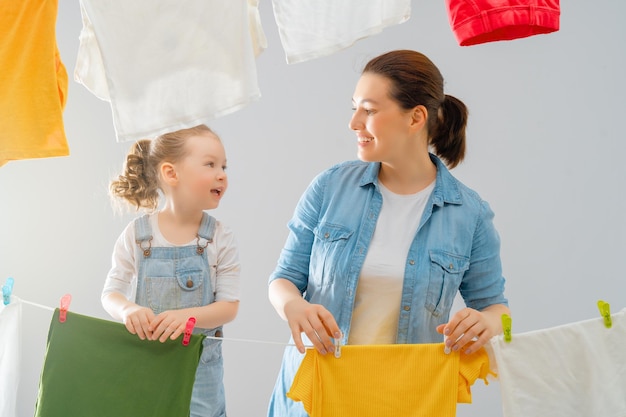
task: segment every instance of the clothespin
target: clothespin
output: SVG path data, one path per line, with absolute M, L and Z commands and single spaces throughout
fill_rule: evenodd
M 71 301 L 71 296 L 70 294 L 66 294 L 61 298 L 60 303 L 60 307 L 59 320 L 62 324 L 66 321 L 66 314 L 69 309 L 69 308 Z
M 507 314 L 502 314 L 501 318 L 505 342 L 509 343 L 512 339 L 512 321 L 511 317 Z
M 186 325 L 182 342 L 183 345 L 186 346 L 189 344 L 192 333 L 195 326 L 196 321 L 195 317 L 190 317 L 187 322 Z
M 342 335 L 341 337 L 341 333 L 338 333 L 334 339 L 334 354 L 335 358 L 340 358 L 341 356 L 341 344 L 340 346 Z
M 2 288 L 3 298 L 4 305 L 8 305 L 10 302 L 11 297 L 14 283 L 14 279 L 11 277 L 9 277 L 6 282 L 3 286 Z
M 612 326 L 612 322 L 609 303 L 606 302 L 600 299 L 597 303 L 599 311 L 602 316 L 604 320 L 604 324 L 606 328 L 611 328 Z

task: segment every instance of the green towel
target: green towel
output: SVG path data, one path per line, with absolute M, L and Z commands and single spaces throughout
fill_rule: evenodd
M 129 333 L 123 324 L 68 312 L 65 323 L 59 322 L 59 311 L 57 307 L 51 321 L 43 367 L 40 378 L 35 417 L 189 417 L 190 404 L 195 375 L 202 350 L 202 342 L 205 336 L 192 334 L 189 345 L 182 346 L 182 335 L 176 340 L 168 340 L 164 343 L 157 341 L 140 340 L 137 336 Z

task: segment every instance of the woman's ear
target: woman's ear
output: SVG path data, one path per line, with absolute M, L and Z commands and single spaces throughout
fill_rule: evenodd
M 421 105 L 417 105 L 412 111 L 411 116 L 412 116 L 411 121 L 411 126 L 420 129 L 426 126 L 428 115 L 428 111 L 425 106 Z
M 177 174 L 174 164 L 167 162 L 161 164 L 159 171 L 161 177 L 164 183 L 170 186 L 177 184 L 178 178 Z

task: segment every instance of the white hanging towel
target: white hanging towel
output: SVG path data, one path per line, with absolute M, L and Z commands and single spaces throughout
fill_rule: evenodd
M 315 1 L 297 0 L 272 0 L 274 14 L 279 30 L 279 34 L 288 63 L 297 63 L 328 55 L 351 46 L 358 40 L 381 32 L 384 28 L 407 21 L 411 14 L 410 0 L 319 0 Z
M 112 1 L 80 0 L 83 25 L 75 70 L 73 78 L 99 98 L 110 102 L 118 142 L 122 142 L 154 137 L 160 134 L 194 126 L 236 111 L 260 97 L 257 79 L 255 56 L 263 50 L 266 41 L 255 12 L 256 2 L 248 0 L 118 0 Z
M 501 336 L 492 338 L 490 343 L 501 388 L 504 417 L 548 416 L 553 417 L 583 417 L 598 416 L 611 417 L 626 416 L 626 309 L 612 315 L 612 328 L 606 328 L 601 317 L 547 329 L 512 335 L 512 342 L 506 343 Z
M 19 370 L 21 357 L 20 353 L 21 349 L 22 309 L 22 302 L 17 296 L 11 296 L 10 303 L 7 305 L 0 301 L 0 417 L 16 417 L 17 394 L 19 382 Z

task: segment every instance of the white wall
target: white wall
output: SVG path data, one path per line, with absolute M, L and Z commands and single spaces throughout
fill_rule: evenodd
M 409 48 L 425 52 L 440 68 L 446 79 L 446 92 L 463 99 L 471 110 L 467 161 L 452 172 L 492 204 L 503 243 L 502 255 L 513 319 L 513 334 L 598 316 L 596 300 L 610 301 L 614 311 L 626 307 L 624 256 L 626 247 L 624 138 L 622 126 L 626 85 L 624 76 L 626 28 L 623 24 L 626 4 L 619 0 L 562 2 L 561 30 L 553 34 L 460 48 L 450 30 L 444 1 L 414 1 L 411 19 L 334 55 L 299 64 L 286 64 L 269 0 L 259 5 L 269 47 L 257 60 L 262 99 L 238 112 L 211 123 L 225 143 L 230 169 L 230 189 L 215 215 L 235 229 L 241 248 L 243 290 L 240 313 L 235 322 L 226 326 L 226 337 L 286 343 L 289 331 L 267 302 L 266 284 L 287 233 L 286 224 L 301 192 L 316 173 L 336 162 L 356 157 L 355 137 L 348 129 L 353 89 L 363 64 L 375 55 L 392 49 Z M 64 293 L 72 293 L 72 311 L 108 319 L 98 299 L 109 266 L 112 244 L 132 215 L 117 216 L 111 208 L 106 191 L 109 179 L 120 169 L 129 144 L 116 144 L 109 105 L 93 96 L 83 86 L 71 81 L 64 121 L 72 153 L 70 157 L 11 162 L 0 169 L 0 284 L 11 275 L 15 280 L 14 295 L 55 308 Z M 224 342 L 228 412 L 231 417 L 263 417 L 278 368 L 283 347 L 277 345 L 235 341 Z M 20 417 L 32 416 L 51 312 L 30 306 L 24 306 L 25 356 L 18 400 Z M 76 58 L 81 22 L 78 1 L 60 1 L 57 27 L 58 45 L 71 78 Z M 474 405 L 460 405 L 458 416 L 502 416 L 497 382 L 485 387 L 480 381 L 474 387 Z

